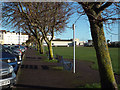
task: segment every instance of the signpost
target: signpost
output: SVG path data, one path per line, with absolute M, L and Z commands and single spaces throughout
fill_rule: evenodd
M 73 73 L 75 73 L 75 24 L 73 24 L 73 38 L 74 48 L 73 48 L 74 50 L 73 55 L 74 53 L 73 58 Z

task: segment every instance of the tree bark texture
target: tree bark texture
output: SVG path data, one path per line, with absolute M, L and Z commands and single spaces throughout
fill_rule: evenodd
M 50 41 L 48 44 L 47 42 L 49 54 L 49 60 L 53 60 L 53 51 L 52 46 Z
M 44 48 L 43 43 L 43 39 L 41 40 L 40 49 L 40 54 L 44 54 Z
M 115 80 L 113 71 L 112 67 L 111 60 L 109 53 L 107 44 L 105 38 L 104 34 L 103 27 L 102 23 L 95 23 L 91 21 L 90 22 L 91 32 L 93 40 L 94 45 L 96 52 L 96 54 L 98 62 L 99 69 L 101 80 L 101 84 L 102 88 L 113 88 L 113 89 L 117 88 L 117 85 Z
M 117 90 L 117 86 L 113 71 L 112 67 L 111 60 L 109 53 L 108 47 L 106 42 L 103 28 L 103 22 L 98 20 L 103 17 L 100 15 L 102 14 L 98 14 L 93 10 L 92 9 L 88 11 L 89 10 L 87 10 L 83 7 L 88 17 L 90 23 L 91 33 L 93 41 L 94 47 L 96 51 L 96 55 L 97 57 L 99 70 L 101 83 L 101 87 L 104 88 L 109 88 L 115 90 Z
M 44 54 L 44 50 L 42 41 L 38 40 L 38 46 L 37 50 L 38 50 L 40 54 Z

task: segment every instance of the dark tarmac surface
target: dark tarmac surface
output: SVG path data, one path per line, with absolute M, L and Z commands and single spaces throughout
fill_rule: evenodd
M 80 61 L 80 60 L 76 62 L 76 72 L 74 75 L 73 71 L 67 71 L 58 69 L 54 69 L 51 67 L 55 67 L 59 65 L 57 63 L 53 63 L 42 61 L 46 59 L 47 58 L 39 55 L 38 55 L 34 49 L 28 49 L 25 54 L 23 63 L 22 64 L 18 71 L 17 76 L 17 82 L 13 90 L 39 90 L 48 89 L 69 88 L 77 88 L 81 86 L 84 86 L 85 84 L 98 83 L 100 82 L 99 73 L 97 70 L 94 70 L 90 68 L 90 67 L 92 63 L 90 62 Z M 120 75 L 119 78 L 116 74 L 117 83 L 120 79 Z

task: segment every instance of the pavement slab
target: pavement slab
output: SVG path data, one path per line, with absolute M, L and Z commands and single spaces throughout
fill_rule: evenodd
M 23 88 L 27 90 L 32 90 L 39 89 L 39 90 L 43 89 L 60 88 L 77 88 L 86 84 L 86 83 L 88 84 L 95 83 L 99 83 L 100 81 L 99 74 L 100 73 L 96 70 L 91 69 L 92 62 L 87 62 L 79 60 L 80 61 L 76 60 L 76 71 L 75 75 L 72 71 L 67 71 L 59 69 L 55 69 L 51 68 L 54 67 L 58 66 L 58 63 L 52 63 L 43 61 L 46 59 L 46 58 L 35 53 L 37 52 L 33 49 L 29 49 L 28 47 L 28 49 L 25 53 L 24 59 L 22 64 L 19 69 L 17 76 L 17 82 L 15 88 L 13 90 L 17 88 L 17 90 L 22 89 L 20 88 L 24 89 Z

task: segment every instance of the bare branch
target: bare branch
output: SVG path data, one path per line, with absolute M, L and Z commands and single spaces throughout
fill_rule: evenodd
M 108 20 L 120 20 L 120 18 L 105 18 L 107 19 L 103 18 L 102 21 L 104 21 L 104 22 Z
M 98 13 L 104 10 L 110 6 L 110 4 L 111 6 L 113 2 L 107 2 L 99 8 L 98 9 Z

